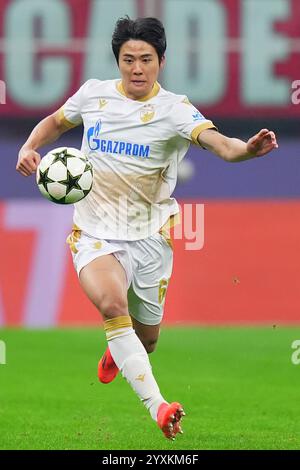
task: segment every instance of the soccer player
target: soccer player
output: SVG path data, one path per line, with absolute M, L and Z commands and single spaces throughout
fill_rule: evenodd
M 117 21 L 112 39 L 112 47 L 120 72 L 120 78 L 109 80 L 90 79 L 56 112 L 43 120 L 35 127 L 19 153 L 17 170 L 26 177 L 35 172 L 40 161 L 39 148 L 54 141 L 72 127 L 84 125 L 82 149 L 94 166 L 94 181 L 92 190 L 87 197 L 75 205 L 73 231 L 68 239 L 81 286 L 88 297 L 102 315 L 108 346 L 98 366 L 99 381 L 110 383 L 120 371 L 142 401 L 167 438 L 173 439 L 181 430 L 181 419 L 184 414 L 182 405 L 178 402 L 168 403 L 161 394 L 152 372 L 148 356 L 155 348 L 162 319 L 165 296 L 172 269 L 172 246 L 168 230 L 175 222 L 178 206 L 172 195 L 176 182 L 178 165 L 186 153 L 191 143 L 209 150 L 228 162 L 237 162 L 265 155 L 278 146 L 274 132 L 264 128 L 246 142 L 225 136 L 191 104 L 186 95 L 177 95 L 162 88 L 156 80 L 165 63 L 166 38 L 163 24 L 156 18 L 140 18 L 135 20 L 125 17 Z

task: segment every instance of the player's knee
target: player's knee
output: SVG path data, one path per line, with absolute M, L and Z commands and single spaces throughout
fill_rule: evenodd
M 128 307 L 127 302 L 126 300 L 122 298 L 110 297 L 106 297 L 100 301 L 98 306 L 97 306 L 105 320 L 113 318 L 120 316 L 128 315 Z

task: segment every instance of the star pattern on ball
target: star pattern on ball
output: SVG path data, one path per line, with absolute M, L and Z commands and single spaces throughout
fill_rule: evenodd
M 82 189 L 78 182 L 80 179 L 82 175 L 82 174 L 77 175 L 79 176 L 74 176 L 69 172 L 71 171 L 67 170 L 67 178 L 66 180 L 61 182 L 61 183 L 65 183 L 67 188 L 66 191 L 66 195 L 73 189 L 75 189 L 82 190 Z
M 93 169 L 91 164 L 82 152 L 66 147 L 61 147 L 49 152 L 48 160 L 43 165 L 39 165 L 36 181 L 43 196 L 49 200 L 59 204 L 73 204 L 84 198 L 91 191 L 93 180 Z M 47 168 L 43 171 L 43 166 Z
M 52 164 L 58 161 L 62 161 L 67 167 L 67 160 L 69 156 L 68 153 L 67 148 L 59 152 L 53 154 L 55 157 L 52 163 Z
M 90 162 L 87 162 L 85 167 L 84 172 L 88 171 L 92 171 L 92 166 Z
M 49 171 L 48 167 L 43 173 L 40 169 L 39 173 L 39 177 L 38 184 L 44 185 L 43 186 L 48 193 L 47 183 L 52 182 L 52 178 L 51 180 L 48 176 L 48 169 Z

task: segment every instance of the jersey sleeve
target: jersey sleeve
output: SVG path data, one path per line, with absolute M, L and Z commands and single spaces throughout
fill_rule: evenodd
M 175 104 L 172 111 L 172 121 L 177 133 L 184 138 L 189 140 L 195 144 L 199 146 L 200 145 L 197 139 L 200 134 L 203 130 L 210 129 L 218 130 L 212 121 L 206 119 L 189 101 L 187 97 L 183 97 L 182 101 Z
M 70 97 L 68 99 L 64 104 L 59 110 L 59 114 L 60 120 L 64 123 L 66 127 L 72 128 L 77 126 L 81 124 L 82 122 L 81 112 L 84 92 L 87 82 L 79 88 L 77 92 Z

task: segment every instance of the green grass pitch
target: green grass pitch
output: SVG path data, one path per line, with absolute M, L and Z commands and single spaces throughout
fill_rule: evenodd
M 162 331 L 156 352 L 151 355 L 153 370 L 164 396 L 170 401 L 181 401 L 187 414 L 183 423 L 184 434 L 178 436 L 174 442 L 166 440 L 157 426 L 121 375 L 110 385 L 101 385 L 97 379 L 97 362 L 105 347 L 104 334 L 101 329 L 84 329 L 30 330 L 0 329 L 0 339 L 5 342 L 7 363 L 0 366 L 0 449 L 96 449 L 117 450 L 138 449 L 155 450 L 248 449 L 300 449 L 300 365 L 294 365 L 291 360 L 293 340 L 300 339 L 300 328 L 270 327 L 257 328 L 227 327 L 208 328 L 164 327 Z

